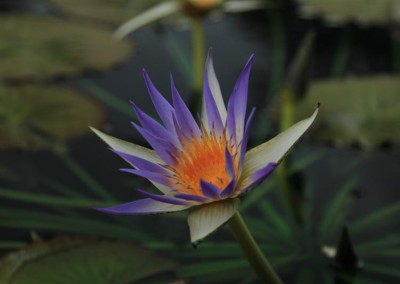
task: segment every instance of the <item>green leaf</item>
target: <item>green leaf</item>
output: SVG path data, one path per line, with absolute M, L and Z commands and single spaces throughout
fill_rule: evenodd
M 122 61 L 130 55 L 132 48 L 130 43 L 113 39 L 111 33 L 105 30 L 97 29 L 87 24 L 83 25 L 62 19 L 42 15 L 38 16 L 19 14 L 4 14 L 0 19 L 0 58 L 1 62 L 0 69 L 0 75 L 2 79 L 19 80 L 28 78 L 37 80 L 46 78 L 50 76 L 73 75 L 89 70 L 105 70 Z
M 270 176 L 270 177 L 266 179 L 256 188 L 252 190 L 250 194 L 245 195 L 242 201 L 241 202 L 240 210 L 244 212 L 249 209 L 253 208 L 261 198 L 272 190 L 277 184 L 277 180 L 275 176 Z
M 143 1 L 133 0 L 115 0 L 111 1 L 105 0 L 49 0 L 56 8 L 78 19 L 85 20 L 90 20 L 96 22 L 102 22 L 108 24 L 120 24 L 139 12 L 149 8 L 158 3 L 162 2 L 162 0 L 149 0 Z
M 344 222 L 344 211 L 346 204 L 350 197 L 350 193 L 354 188 L 358 182 L 358 177 L 352 177 L 344 184 L 338 189 L 334 197 L 330 199 L 330 202 L 327 206 L 322 218 L 319 230 L 322 240 L 326 241 L 327 238 L 332 237 L 332 233 L 336 232 Z
M 263 219 L 265 220 L 269 220 L 275 229 L 275 230 L 279 232 L 282 238 L 288 239 L 290 240 L 292 235 L 292 231 L 288 221 L 286 220 L 284 216 L 277 211 L 275 209 L 269 201 L 265 200 L 261 200 L 259 201 L 259 205 L 258 207 L 262 213 L 264 218 Z
M 355 22 L 362 25 L 371 24 L 389 24 L 399 20 L 397 14 L 392 10 L 396 10 L 400 4 L 400 0 L 320 0 L 299 0 L 301 14 L 306 17 L 313 17 L 322 15 L 330 24 L 343 24 L 349 22 Z
M 356 248 L 357 252 L 365 254 L 367 253 L 375 255 L 375 254 L 379 254 L 380 251 L 386 249 L 392 248 L 393 249 L 398 248 L 400 245 L 400 237 L 395 235 L 389 235 L 380 239 L 362 243 L 357 244 Z
M 170 271 L 176 267 L 176 263 L 170 260 L 161 257 L 146 249 L 141 248 L 129 242 L 85 239 L 58 238 L 47 242 L 39 242 L 11 254 L 0 260 L 0 282 L 10 284 L 41 283 L 62 284 L 73 283 L 126 284 L 135 282 L 163 272 Z
M 0 210 L 0 227 L 31 229 L 36 229 L 67 232 L 79 233 L 111 237 L 115 237 L 125 239 L 132 239 L 144 241 L 152 240 L 152 236 L 141 230 L 134 230 L 125 226 L 119 225 L 112 223 L 108 223 L 104 221 L 100 221 L 81 216 L 77 218 L 73 216 L 60 216 L 53 213 L 42 213 L 26 210 L 1 207 Z
M 95 97 L 120 113 L 125 115 L 131 118 L 133 113 L 132 108 L 123 99 L 119 98 L 93 82 L 87 79 L 82 78 L 77 81 L 80 86 L 89 92 Z
M 318 118 L 310 130 L 313 139 L 320 142 L 329 142 L 341 147 L 347 146 L 357 143 L 367 150 L 375 148 L 386 142 L 399 146 L 400 142 L 400 99 L 400 81 L 398 77 L 377 77 L 366 77 L 354 79 L 332 80 L 326 80 L 316 81 L 312 83 L 306 97 L 299 105 L 297 109 L 298 113 L 298 117 L 302 117 L 308 113 L 314 108 L 317 101 L 321 103 L 321 111 Z
M 38 193 L 33 193 L 25 192 L 19 189 L 16 189 L 0 187 L 0 197 L 9 199 L 27 202 L 33 204 L 33 203 L 51 206 L 81 208 L 86 209 L 94 207 L 104 207 L 111 206 L 112 203 L 98 200 L 93 200 L 85 198 L 75 198 L 61 197 L 49 195 Z
M 15 241 L 0 241 L 0 249 L 11 249 L 20 248 L 26 245 L 26 243 L 25 242 Z
M 98 126 L 102 123 L 104 114 L 101 106 L 94 101 L 80 93 L 69 89 L 57 87 L 45 87 L 30 85 L 26 85 L 21 87 L 0 87 L 0 148 L 12 148 L 33 149 L 49 147 L 52 148 L 56 145 L 64 143 L 68 140 L 85 134 L 89 132 L 88 124 Z
M 370 272 L 377 273 L 394 277 L 400 277 L 400 271 L 397 266 L 379 265 L 375 265 L 367 263 L 363 269 L 366 272 Z
M 103 199 L 101 200 L 110 201 L 116 201 L 116 200 L 109 191 L 108 191 L 83 168 L 69 155 L 68 151 L 57 151 L 55 152 L 70 170 L 78 177 L 79 177 L 82 182 L 97 195 Z
M 317 162 L 322 158 L 323 158 L 326 153 L 326 151 L 325 150 L 317 149 L 314 148 L 310 151 L 308 151 L 302 155 L 296 156 L 291 162 L 288 166 L 288 172 L 289 174 L 293 174 L 305 169 L 306 168 L 313 164 Z
M 220 273 L 231 271 L 238 269 L 242 269 L 248 267 L 248 262 L 244 259 L 239 259 L 217 261 L 210 261 L 203 263 L 198 263 L 184 266 L 180 271 L 179 275 L 183 277 L 190 277 L 203 275 L 207 274 Z
M 375 211 L 363 218 L 352 222 L 349 226 L 353 234 L 357 234 L 361 233 L 365 230 L 372 228 L 375 230 L 377 229 L 377 226 L 381 226 L 394 221 L 395 220 L 399 220 L 400 210 L 400 202 L 395 204 L 391 205 L 379 210 Z

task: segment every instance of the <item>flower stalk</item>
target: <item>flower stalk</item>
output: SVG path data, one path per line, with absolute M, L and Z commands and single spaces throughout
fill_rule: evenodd
M 203 77 L 205 56 L 204 37 L 204 31 L 203 27 L 202 18 L 193 16 L 192 19 L 192 43 L 193 65 L 193 90 L 195 94 L 195 105 L 197 110 L 200 110 L 201 102 L 201 94 L 203 82 Z
M 276 284 L 281 284 L 283 283 L 268 261 L 255 241 L 240 214 L 238 210 L 230 220 L 229 222 L 229 226 L 234 236 L 242 251 L 245 255 L 248 261 L 251 265 L 256 273 L 261 283 Z

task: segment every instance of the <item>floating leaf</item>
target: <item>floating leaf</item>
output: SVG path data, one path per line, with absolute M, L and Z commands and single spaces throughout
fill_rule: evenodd
M 368 24 L 388 24 L 399 20 L 397 10 L 400 4 L 400 0 L 297 0 L 300 4 L 300 12 L 306 17 L 312 17 L 322 15 L 326 20 L 332 24 L 343 24 L 347 22 L 354 22 L 365 25 Z
M 42 79 L 50 76 L 75 74 L 84 70 L 104 70 L 128 57 L 132 46 L 126 42 L 113 39 L 111 33 L 85 25 L 70 22 L 52 17 L 14 14 L 0 17 L 0 61 L 0 77 L 7 79 Z
M 319 116 L 312 128 L 311 132 L 314 138 L 319 141 L 333 143 L 338 146 L 346 146 L 356 143 L 367 149 L 371 149 L 381 145 L 386 142 L 396 145 L 400 145 L 400 81 L 398 77 L 385 77 L 371 77 L 354 79 L 336 80 L 327 80 L 317 81 L 312 84 L 306 97 L 297 109 L 299 118 L 314 108 L 316 102 L 320 102 L 322 106 Z
M 0 260 L 0 283 L 14 284 L 37 283 L 65 284 L 74 283 L 122 284 L 136 282 L 161 273 L 170 271 L 176 267 L 176 263 L 172 261 L 159 256 L 152 252 L 128 242 L 101 240 L 85 239 L 57 238 L 47 242 L 39 242 L 6 256 Z
M 142 10 L 146 9 L 157 3 L 161 3 L 161 0 L 148 0 L 144 1 L 132 0 L 115 0 L 111 1 L 97 0 L 49 0 L 53 4 L 59 9 L 74 16 L 96 21 L 101 21 L 113 24 L 120 24 L 127 20 Z
M 43 87 L 30 85 L 32 86 L 14 87 L 6 87 L 0 88 L 0 148 L 21 148 L 28 149 L 46 147 L 57 143 L 64 142 L 68 139 L 83 135 L 89 131 L 88 124 L 95 125 L 100 125 L 103 118 L 102 108 L 93 100 L 75 91 L 69 89 L 57 87 Z

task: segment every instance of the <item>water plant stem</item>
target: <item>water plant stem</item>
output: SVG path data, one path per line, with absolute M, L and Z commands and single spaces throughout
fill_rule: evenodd
M 393 65 L 393 72 L 397 74 L 400 73 L 400 24 L 398 24 L 393 28 L 392 37 L 392 45 L 393 61 L 392 59 Z
M 271 70 L 271 74 L 269 87 L 268 94 L 269 99 L 272 100 L 277 96 L 278 96 L 283 82 L 285 71 L 286 48 L 285 35 L 285 26 L 283 21 L 282 16 L 280 11 L 275 9 L 267 9 L 267 14 L 271 31 L 272 39 L 272 45 Z
M 94 193 L 104 201 L 116 201 L 116 199 L 98 182 L 77 163 L 69 154 L 67 150 L 59 150 L 55 149 L 54 153 L 58 156 L 71 171 Z
M 334 57 L 331 69 L 331 76 L 337 78 L 342 77 L 344 76 L 350 53 L 351 48 L 352 32 L 350 28 L 346 27 L 342 31 L 341 37 L 338 45 L 336 53 Z
M 300 92 L 303 74 L 305 73 L 313 47 L 315 35 L 315 31 L 311 28 L 303 39 L 290 66 L 285 82 L 281 90 L 282 103 L 282 107 L 280 121 L 280 130 L 283 131 L 287 130 L 295 121 L 295 108 L 297 101 L 301 95 Z M 303 223 L 302 213 L 303 205 L 301 193 L 291 186 L 289 179 L 289 168 L 286 160 L 284 160 L 277 170 L 278 174 L 278 180 L 284 200 L 285 206 L 290 212 L 294 220 L 298 225 Z
M 297 224 L 302 224 L 301 211 L 301 199 L 299 195 L 291 185 L 289 181 L 289 177 L 287 161 L 283 160 L 279 166 L 277 170 L 278 181 L 283 199 L 284 205 L 289 212 L 291 216 Z M 282 92 L 282 108 L 280 122 L 280 127 L 281 131 L 285 131 L 287 129 L 293 124 L 295 116 L 295 97 L 294 90 L 287 87 L 283 87 Z
M 281 284 L 283 283 L 270 264 L 263 254 L 261 250 L 255 241 L 249 230 L 246 225 L 239 212 L 237 211 L 230 220 L 229 223 L 230 228 L 234 236 L 242 251 L 245 255 L 248 261 L 251 265 L 256 273 L 261 283 L 272 284 Z
M 193 67 L 193 90 L 195 94 L 195 105 L 198 111 L 200 110 L 201 100 L 201 95 L 203 80 L 203 71 L 205 59 L 204 34 L 202 19 L 201 17 L 192 17 L 192 45 Z

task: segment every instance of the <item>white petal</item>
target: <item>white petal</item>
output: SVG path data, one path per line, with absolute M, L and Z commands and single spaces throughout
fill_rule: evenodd
M 174 13 L 179 11 L 180 7 L 178 1 L 167 1 L 169 2 L 164 2 L 157 5 L 153 7 L 134 17 L 123 24 L 116 30 L 114 34 L 116 38 L 121 39 L 128 35 L 130 33 L 142 27 L 152 23 L 158 20 L 173 14 Z
M 155 163 L 162 164 L 163 162 L 159 156 L 153 150 L 131 143 L 114 137 L 104 133 L 92 127 L 89 128 L 104 141 L 108 145 L 115 150 L 144 159 L 151 162 Z
M 315 119 L 318 113 L 318 107 L 311 117 L 301 121 L 292 126 L 272 139 L 250 150 L 246 154 L 243 169 L 238 186 L 238 189 L 246 187 L 245 181 L 251 180 L 249 178 L 253 173 L 271 163 L 279 163 L 285 155 L 311 125 Z
M 107 144 L 112 148 L 118 151 L 138 157 L 149 161 L 155 163 L 160 164 L 164 163 L 154 151 L 144 147 L 122 140 L 109 135 L 102 132 L 94 128 L 90 127 L 91 130 L 97 135 Z M 161 184 L 150 181 L 153 185 L 159 189 L 162 193 L 167 194 L 171 192 L 171 189 Z M 130 164 L 134 167 L 136 166 Z
M 229 220 L 238 209 L 240 203 L 239 199 L 224 199 L 226 200 L 211 203 L 204 205 L 199 206 L 196 208 L 189 214 L 188 219 L 191 237 L 191 242 L 196 243 L 207 236 Z
M 238 1 L 228 1 L 223 4 L 222 8 L 224 12 L 231 13 L 238 13 L 250 11 L 259 9 L 263 9 L 267 7 L 266 2 L 267 1 L 253 0 L 249 0 L 245 1 L 241 0 L 236 0 Z
M 210 51 L 207 57 L 205 67 L 207 71 L 208 75 L 208 79 L 209 85 L 212 95 L 214 99 L 220 115 L 222 121 L 225 126 L 225 124 L 227 114 L 226 109 L 220 87 L 219 83 L 216 76 L 215 69 L 214 69 L 212 56 Z M 203 100 L 202 119 L 203 123 L 206 127 L 207 130 L 209 130 L 207 115 L 207 112 L 205 108 L 205 100 L 203 96 Z

